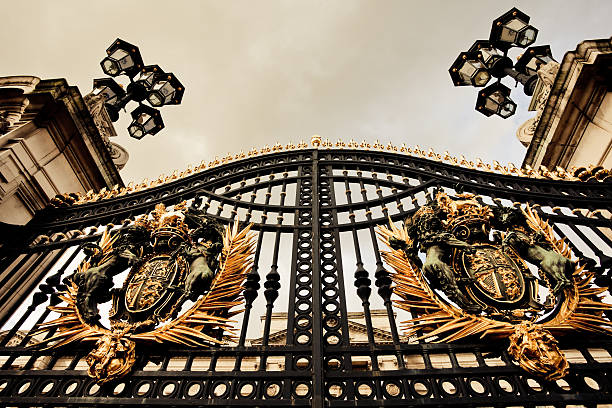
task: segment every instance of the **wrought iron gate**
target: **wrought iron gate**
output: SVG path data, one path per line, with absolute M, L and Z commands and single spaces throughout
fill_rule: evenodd
M 25 228 L 14 231 L 2 249 L 1 267 L 0 323 L 4 326 L 0 343 L 0 405 L 5 406 L 121 406 L 144 405 L 177 406 L 211 405 L 228 406 L 406 406 L 415 405 L 506 406 L 565 405 L 574 401 L 591 406 L 612 402 L 612 342 L 594 335 L 563 338 L 561 344 L 571 362 L 571 372 L 563 381 L 547 381 L 529 376 L 512 362 L 501 343 L 491 342 L 427 343 L 403 336 L 397 322 L 410 318 L 394 308 L 392 282 L 376 234 L 376 226 L 401 221 L 425 204 L 436 189 L 452 192 L 459 188 L 477 195 L 478 200 L 491 206 L 528 203 L 566 239 L 581 262 L 600 274 L 596 284 L 609 286 L 612 249 L 610 211 L 612 183 L 571 181 L 561 173 L 533 172 L 531 177 L 520 171 L 459 161 L 415 150 L 412 155 L 378 150 L 328 149 L 282 150 L 250 157 L 191 172 L 149 188 L 109 192 L 82 204 L 44 210 Z M 47 306 L 60 303 L 57 293 L 82 257 L 80 244 L 97 240 L 103 228 L 120 229 L 161 203 L 172 206 L 186 199 L 228 224 L 234 218 L 253 223 L 258 234 L 254 266 L 245 283 L 245 312 L 237 325 L 239 336 L 223 345 L 206 348 L 152 346 L 140 351 L 134 372 L 120 380 L 99 386 L 85 374 L 83 359 L 91 347 L 80 346 L 44 351 L 26 346 L 36 341 L 31 327 L 51 318 Z M 282 344 L 270 344 L 273 314 L 278 311 L 287 312 L 286 331 L 280 334 Z M 351 339 L 349 312 L 362 312 L 367 342 Z M 382 308 L 388 317 L 388 331 L 374 326 L 370 308 Z M 258 320 L 257 311 L 264 315 L 260 341 L 251 341 Z M 374 334 L 387 331 L 387 341 Z

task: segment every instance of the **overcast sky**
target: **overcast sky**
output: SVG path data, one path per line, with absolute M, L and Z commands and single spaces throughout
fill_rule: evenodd
M 307 140 L 315 133 L 323 137 L 400 143 L 486 159 L 520 164 L 526 151 L 515 137 L 516 128 L 535 113 L 527 111 L 528 100 L 517 87 L 511 97 L 519 103 L 518 113 L 510 119 L 487 118 L 475 111 L 475 88 L 454 88 L 447 70 L 460 51 L 466 50 L 476 39 L 488 39 L 491 21 L 514 6 L 531 16 L 531 23 L 540 30 L 537 45 L 550 44 L 555 58 L 560 61 L 565 53 L 585 39 L 608 38 L 612 33 L 612 1 L 312 1 L 57 1 L 53 1 L 3 2 L 0 29 L 2 52 L 0 75 L 32 74 L 44 79 L 62 77 L 86 94 L 92 89 L 92 79 L 103 76 L 99 63 L 112 41 L 118 37 L 139 46 L 145 64 L 159 64 L 164 70 L 174 72 L 187 89 L 181 105 L 162 108 L 166 129 L 139 142 L 128 137 L 129 114 L 125 113 L 115 127 L 119 135 L 114 141 L 128 148 L 131 158 L 121 174 L 126 182 L 184 169 L 188 164 L 268 144 Z

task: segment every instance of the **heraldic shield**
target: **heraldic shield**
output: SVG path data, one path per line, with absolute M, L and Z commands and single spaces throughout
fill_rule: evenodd
M 502 309 L 518 309 L 526 306 L 534 296 L 534 293 L 537 289 L 528 267 L 522 259 L 512 250 L 487 244 L 474 244 L 472 253 L 461 249 L 453 250 L 452 265 L 453 270 L 467 282 L 465 289 L 469 296 L 484 307 L 491 304 Z
M 176 292 L 170 289 L 176 287 L 184 280 L 185 262 L 181 259 L 173 259 L 170 254 L 164 254 L 155 256 L 137 267 L 133 268 L 126 281 L 125 298 L 125 306 L 128 312 L 135 314 L 142 313 L 153 310 L 156 311 L 163 310 L 166 305 L 175 303 L 173 298 L 177 297 Z
M 202 211 L 183 202 L 168 210 L 160 203 L 150 213 L 136 219 L 133 224 L 116 231 L 105 230 L 99 243 L 82 246 L 86 256 L 73 275 L 67 291 L 59 297 L 66 305 L 48 306 L 51 310 L 60 314 L 60 318 L 41 324 L 38 328 L 40 333 L 52 331 L 56 333 L 36 345 L 49 348 L 58 347 L 78 341 L 95 341 L 96 348 L 85 358 L 89 366 L 88 374 L 99 383 L 111 381 L 130 372 L 134 363 L 138 344 L 169 342 L 191 347 L 221 344 L 220 333 L 231 336 L 233 332 L 231 317 L 241 312 L 232 309 L 242 303 L 243 284 L 251 268 L 255 241 L 249 225 L 241 229 L 237 220 L 232 227 L 224 227 Z M 110 327 L 104 327 L 98 314 L 98 304 L 111 300 L 112 304 L 108 317 Z M 113 287 L 113 276 L 127 270 L 127 277 L 120 288 Z M 194 302 L 183 314 L 178 314 L 187 301 Z
M 572 251 L 563 240 L 557 238 L 549 225 L 529 206 L 506 207 L 485 205 L 472 194 L 457 194 L 454 198 L 439 190 L 434 198 L 418 209 L 400 228 L 391 223 L 389 228 L 380 227 L 379 234 L 392 250 L 382 253 L 383 258 L 396 272 L 390 275 L 394 282 L 395 304 L 412 315 L 412 319 L 405 322 L 405 336 L 418 335 L 427 341 L 452 342 L 471 337 L 501 339 L 508 343 L 508 353 L 525 371 L 549 380 L 559 379 L 568 373 L 569 365 L 554 336 L 582 330 L 607 335 L 612 334 L 611 323 L 603 313 L 612 309 L 612 305 L 604 302 L 601 293 L 606 290 L 593 286 L 594 274 L 572 260 Z

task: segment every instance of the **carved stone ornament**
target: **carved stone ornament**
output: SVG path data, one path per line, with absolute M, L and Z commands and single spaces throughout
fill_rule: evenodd
M 0 135 L 6 134 L 14 128 L 20 120 L 30 102 L 27 97 L 28 93 L 32 92 L 40 81 L 40 78 L 31 76 L 7 76 L 5 77 L 0 77 Z
M 223 343 L 217 333 L 224 332 L 233 333 L 230 318 L 240 312 L 232 309 L 242 303 L 243 283 L 252 266 L 254 239 L 249 226 L 239 230 L 238 222 L 224 228 L 208 215 L 195 208 L 188 208 L 185 201 L 168 210 L 161 203 L 149 214 L 136 219 L 133 225 L 114 232 L 105 230 L 99 243 L 82 245 L 86 256 L 73 275 L 67 291 L 59 295 L 65 304 L 48 308 L 60 314 L 59 318 L 40 324 L 38 332 L 56 332 L 36 346 L 54 348 L 80 341 L 95 341 L 96 348 L 85 358 L 89 366 L 88 374 L 99 383 L 104 383 L 129 373 L 134 363 L 138 344 L 168 342 L 193 347 Z M 98 303 L 113 302 L 108 317 L 110 327 L 103 327 L 98 312 Z M 128 270 L 127 277 L 121 287 L 113 287 L 113 276 Z M 192 305 L 186 312 L 179 314 L 186 301 L 193 301 Z
M 119 170 L 123 168 L 129 159 L 129 154 L 125 148 L 118 144 L 110 141 L 110 138 L 117 136 L 113 123 L 105 106 L 106 100 L 102 94 L 96 95 L 91 93 L 84 96 L 84 100 L 90 113 L 95 125 L 98 130 L 101 137 L 111 156 L 112 161 Z
M 571 260 L 571 250 L 564 241 L 556 238 L 551 227 L 530 208 L 492 207 L 480 203 L 472 194 L 460 194 L 453 197 L 438 191 L 434 200 L 421 207 L 399 228 L 393 224 L 379 229 L 380 236 L 392 250 L 381 255 L 395 271 L 392 276 L 398 307 L 411 313 L 414 318 L 405 323 L 406 337 L 419 333 L 421 338 L 439 342 L 450 342 L 469 337 L 507 338 L 510 344 L 509 353 L 526 372 L 555 381 L 568 373 L 568 364 L 554 336 L 580 331 L 612 335 L 612 325 L 603 312 L 612 310 L 612 305 L 602 302 L 602 293 L 608 289 L 593 286 L 595 275 Z M 537 266 L 537 275 L 531 272 L 527 263 Z M 424 262 L 418 253 L 424 253 Z
M 549 97 L 556 76 L 560 66 L 558 62 L 554 61 L 550 61 L 539 68 L 537 72 L 538 78 L 538 83 L 530 106 L 530 110 L 536 110 L 536 116 L 529 119 L 520 126 L 516 133 L 518 139 L 524 146 L 528 147 L 534 135 Z

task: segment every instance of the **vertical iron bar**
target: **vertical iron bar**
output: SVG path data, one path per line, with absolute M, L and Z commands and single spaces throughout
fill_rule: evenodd
M 322 168 L 321 177 L 322 179 L 324 174 L 328 184 L 328 199 L 320 201 L 321 210 L 331 214 L 330 226 L 326 228 L 326 231 L 331 230 L 332 235 L 333 249 L 335 252 L 334 260 L 336 268 L 336 272 L 338 293 L 337 297 L 340 311 L 339 316 L 342 333 L 342 344 L 345 349 L 350 346 L 350 340 L 348 322 L 348 314 L 346 304 L 346 294 L 344 282 L 342 256 L 340 235 L 338 229 L 338 223 L 337 210 L 333 209 L 336 205 L 336 200 L 333 173 L 333 166 L 330 164 Z M 352 361 L 350 352 L 346 352 L 342 354 L 344 360 L 342 369 L 349 371 L 352 369 Z M 347 382 L 345 392 L 347 399 L 352 400 L 354 397 L 354 388 L 352 382 Z M 323 268 L 320 272 L 324 273 Z M 325 207 L 321 206 L 326 203 Z M 329 207 L 333 208 L 330 211 Z
M 322 361 L 323 357 L 322 342 L 322 329 L 320 316 L 322 316 L 322 312 L 321 308 L 322 302 L 321 296 L 320 243 L 319 186 L 319 159 L 318 150 L 314 150 L 312 164 L 312 269 L 312 313 L 313 317 L 312 324 L 312 341 L 313 373 L 312 408 L 323 408 L 324 404 L 323 381 L 323 372 Z

